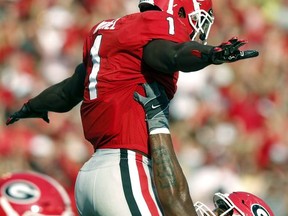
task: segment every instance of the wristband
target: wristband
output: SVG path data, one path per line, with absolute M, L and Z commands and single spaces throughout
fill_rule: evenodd
M 160 134 L 170 134 L 170 130 L 167 128 L 155 128 L 157 129 L 153 129 L 152 132 L 151 130 L 149 134 L 151 135 Z

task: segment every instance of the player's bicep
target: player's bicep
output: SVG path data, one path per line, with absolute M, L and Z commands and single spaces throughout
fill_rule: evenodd
M 146 64 L 158 71 L 164 73 L 172 73 L 176 71 L 177 71 L 177 67 L 175 59 L 175 56 L 177 48 L 177 43 L 171 41 L 163 40 L 154 40 L 150 42 L 144 47 L 143 54 L 143 59 Z

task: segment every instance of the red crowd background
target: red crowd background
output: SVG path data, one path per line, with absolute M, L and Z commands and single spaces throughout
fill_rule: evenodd
M 260 53 L 259 57 L 235 63 L 218 66 L 210 66 L 199 72 L 187 74 L 181 74 L 178 86 L 179 90 L 171 103 L 171 129 L 177 154 L 188 180 L 193 200 L 199 200 L 212 206 L 212 194 L 217 191 L 228 192 L 239 190 L 252 192 L 266 200 L 277 216 L 286 216 L 288 212 L 288 90 L 287 84 L 288 78 L 288 0 L 214 0 L 215 21 L 209 39 L 209 44 L 217 45 L 235 36 L 249 40 L 244 49 L 257 49 Z M 9 115 L 20 108 L 23 103 L 47 87 L 64 79 L 72 74 L 77 63 L 81 61 L 83 37 L 93 24 L 105 18 L 114 18 L 137 11 L 137 1 L 129 0 L 5 0 L 0 2 L 0 119 L 0 174 L 13 171 L 32 170 L 48 174 L 59 181 L 73 198 L 74 183 L 79 169 L 92 153 L 92 146 L 84 140 L 80 118 L 79 106 L 65 114 L 49 113 L 50 125 L 38 119 L 22 120 L 18 123 L 7 127 L 5 121 Z

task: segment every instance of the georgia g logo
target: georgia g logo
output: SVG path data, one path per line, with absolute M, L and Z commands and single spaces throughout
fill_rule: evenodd
M 27 181 L 21 180 L 23 181 L 15 181 L 9 182 L 2 188 L 2 192 L 5 197 L 10 201 L 16 203 L 21 203 L 21 204 L 34 202 L 38 200 L 40 196 L 40 191 L 38 187 L 34 184 L 28 181 Z
M 262 206 L 258 204 L 255 204 L 251 206 L 251 209 L 254 216 L 270 216 L 270 215 L 266 209 Z

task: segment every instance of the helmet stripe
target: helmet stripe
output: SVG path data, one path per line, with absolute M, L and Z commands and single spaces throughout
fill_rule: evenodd
M 169 0 L 169 2 L 167 12 L 168 13 L 172 15 L 173 15 L 173 12 L 174 0 Z

